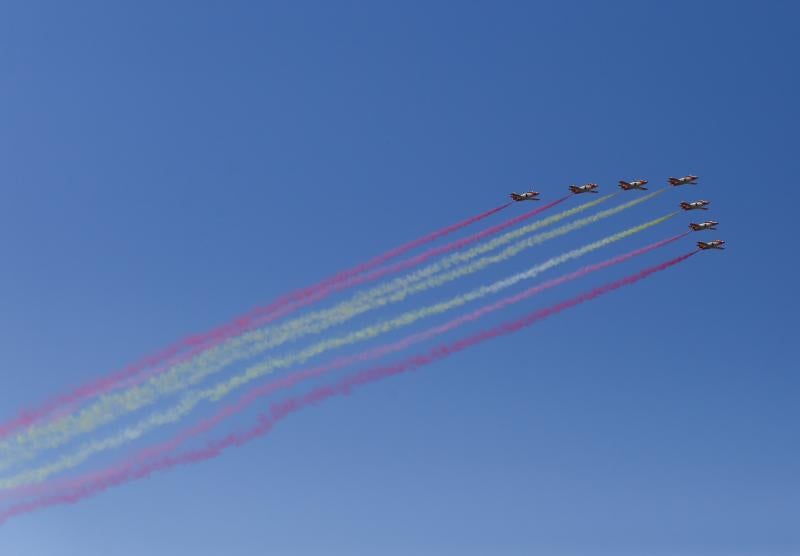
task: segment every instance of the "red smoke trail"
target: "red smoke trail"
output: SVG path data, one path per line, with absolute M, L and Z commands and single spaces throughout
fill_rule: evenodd
M 269 413 L 260 415 L 256 426 L 242 433 L 231 433 L 219 440 L 213 441 L 203 448 L 175 455 L 164 455 L 146 463 L 134 461 L 94 473 L 89 477 L 74 480 L 71 488 L 62 492 L 14 505 L 0 512 L 0 524 L 11 518 L 50 506 L 77 502 L 84 498 L 95 495 L 117 485 L 146 477 L 155 472 L 186 464 L 196 463 L 218 456 L 228 448 L 240 446 L 268 433 L 276 423 L 290 414 L 334 396 L 348 394 L 352 389 L 379 380 L 419 368 L 494 338 L 518 331 L 546 318 L 641 280 L 678 264 L 697 253 L 693 251 L 686 254 L 594 289 L 567 300 L 489 329 L 478 332 L 451 343 L 438 346 L 425 353 L 410 357 L 394 364 L 374 367 L 358 372 L 331 385 L 319 387 L 304 395 L 270 406 Z M 194 428 L 200 429 L 213 421 L 213 417 Z M 671 238 L 659 244 L 675 240 Z M 224 411 L 236 411 L 226 407 Z
M 339 273 L 313 286 L 299 290 L 283 296 L 268 306 L 257 308 L 229 323 L 208 332 L 187 337 L 152 355 L 147 356 L 117 372 L 80 386 L 70 392 L 58 395 L 48 400 L 35 409 L 24 409 L 13 419 L 0 425 L 0 439 L 21 429 L 40 421 L 64 405 L 71 406 L 86 399 L 112 390 L 128 379 L 135 377 L 144 370 L 159 367 L 163 369 L 192 357 L 220 343 L 230 337 L 274 319 L 264 319 L 263 316 L 294 301 L 303 300 L 323 289 L 334 285 L 382 264 L 407 252 L 486 218 L 508 207 L 514 203 L 508 203 L 429 234 L 384 253 L 366 262 Z M 292 308 L 293 310 L 312 301 L 308 301 Z M 257 324 L 254 319 L 259 316 L 263 319 Z M 180 353 L 186 348 L 193 348 L 187 353 Z M 273 318 L 284 315 L 290 311 L 285 311 Z M 157 368 L 152 374 L 159 374 Z

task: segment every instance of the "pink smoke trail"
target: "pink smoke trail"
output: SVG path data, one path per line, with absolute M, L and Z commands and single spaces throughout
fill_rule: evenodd
M 131 462 L 93 474 L 92 478 L 69 490 L 14 505 L 0 512 L 0 525 L 12 518 L 50 506 L 74 503 L 118 485 L 146 477 L 156 472 L 166 470 L 176 466 L 200 462 L 217 456 L 229 448 L 241 446 L 268 433 L 276 423 L 292 413 L 337 395 L 349 394 L 352 389 L 386 378 L 419 368 L 494 338 L 518 331 L 556 314 L 641 280 L 678 264 L 695 255 L 698 251 L 693 251 L 634 274 L 598 287 L 570 299 L 483 331 L 478 332 L 451 343 L 438 346 L 425 353 L 413 356 L 391 365 L 378 366 L 358 372 L 342 379 L 331 385 L 316 388 L 304 396 L 291 398 L 286 401 L 270 406 L 269 414 L 260 414 L 257 425 L 242 433 L 231 433 L 219 440 L 213 441 L 203 448 L 175 455 L 165 455 L 146 463 Z
M 263 316 L 295 301 L 302 301 L 313 295 L 319 296 L 296 305 L 292 310 L 322 298 L 318 293 L 350 278 L 380 265 L 407 252 L 487 218 L 505 209 L 513 203 L 507 203 L 444 228 L 388 251 L 366 262 L 341 272 L 317 284 L 283 296 L 271 304 L 264 307 L 257 308 L 229 323 L 207 332 L 186 337 L 156 353 L 145 357 L 112 374 L 92 381 L 78 387 L 69 392 L 57 395 L 33 409 L 24 409 L 8 422 L 0 424 L 0 439 L 44 419 L 65 406 L 72 406 L 91 397 L 105 393 L 118 387 L 125 381 L 147 369 L 151 370 L 150 376 L 156 374 L 173 365 L 189 359 L 201 352 L 211 348 L 228 338 L 290 312 L 285 311 L 268 319 Z M 186 348 L 193 348 L 187 353 L 179 353 Z M 255 321 L 256 317 L 262 317 L 260 322 Z

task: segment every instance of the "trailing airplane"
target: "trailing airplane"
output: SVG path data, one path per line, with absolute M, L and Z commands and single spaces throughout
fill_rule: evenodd
M 693 202 L 681 202 L 680 205 L 683 210 L 709 210 L 705 207 L 710 204 L 710 201 L 704 200 L 700 200 Z
M 513 201 L 517 202 L 529 200 L 537 201 L 541 199 L 537 198 L 540 193 L 535 191 L 530 191 L 519 194 L 517 193 L 511 193 L 510 196 Z
M 579 186 L 573 185 L 569 187 L 570 191 L 575 194 L 579 194 L 588 192 L 591 193 L 598 193 L 597 189 L 599 186 L 595 183 L 589 183 Z
M 716 226 L 718 225 L 718 222 L 709 220 L 701 223 L 690 223 L 689 226 L 693 231 L 710 230 L 716 230 Z
M 698 176 L 688 175 L 680 178 L 670 177 L 668 179 L 669 183 L 674 186 L 679 186 L 689 184 L 697 184 Z
M 723 240 L 714 240 L 707 242 L 698 241 L 697 245 L 699 249 L 704 250 L 715 249 L 724 250 L 723 246 L 726 242 Z
M 647 188 L 642 186 L 647 185 L 648 180 L 643 179 L 641 180 L 636 180 L 631 182 L 627 182 L 623 180 L 619 180 L 619 187 L 624 190 L 638 189 L 641 190 L 647 190 Z

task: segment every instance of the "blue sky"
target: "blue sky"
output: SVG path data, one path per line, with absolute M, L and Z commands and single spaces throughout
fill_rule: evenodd
M 670 211 L 680 200 L 709 199 L 729 250 L 693 257 L 686 264 L 522 332 L 293 417 L 268 438 L 206 464 L 165 473 L 73 506 L 55 508 L 16 520 L 0 529 L 0 553 L 19 555 L 331 554 L 776 555 L 800 553 L 796 371 L 795 354 L 798 266 L 793 227 L 797 203 L 797 9 L 791 2 L 99 2 L 8 1 L 0 9 L 0 404 L 4 417 L 57 391 L 114 369 L 189 333 L 205 330 L 251 308 L 406 241 L 501 203 L 509 191 L 533 188 L 554 199 L 571 183 L 598 181 L 607 191 L 620 178 L 700 174 L 700 187 L 677 191 L 452 287 L 454 292 L 523 269 L 544 258 Z M 689 249 L 694 238 L 507 311 L 511 317 Z M 684 229 L 690 218 L 684 214 L 613 249 L 615 253 Z

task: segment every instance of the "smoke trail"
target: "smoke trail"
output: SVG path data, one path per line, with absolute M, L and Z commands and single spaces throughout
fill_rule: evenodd
M 244 358 L 250 357 L 302 335 L 320 332 L 364 312 L 403 300 L 407 296 L 456 279 L 512 257 L 525 249 L 596 222 L 639 204 L 662 193 L 664 189 L 562 226 L 549 232 L 544 232 L 508 247 L 498 255 L 483 258 L 448 273 L 432 277 L 419 284 L 414 284 L 420 273 L 432 268 L 439 270 L 461 257 L 473 258 L 475 253 L 485 251 L 488 244 L 495 244 L 507 236 L 521 233 L 519 229 L 462 253 L 456 253 L 405 278 L 395 279 L 392 283 L 403 284 L 405 288 L 386 298 L 369 300 L 369 296 L 357 295 L 356 301 L 346 302 L 328 310 L 315 313 L 320 322 L 302 328 L 295 325 L 301 318 L 274 329 L 255 331 L 233 339 L 227 343 L 228 352 L 223 358 L 217 350 L 211 350 L 199 357 L 194 366 L 173 369 L 170 373 L 151 379 L 150 384 L 132 388 L 124 393 L 104 397 L 75 416 L 69 416 L 55 423 L 29 429 L 16 437 L 17 451 L 13 456 L 5 455 L 0 468 L 6 468 L 16 462 L 29 459 L 43 449 L 57 447 L 77 435 L 92 430 L 125 414 L 155 402 L 159 397 L 196 384 L 208 376 L 221 370 L 231 363 Z M 199 403 L 196 392 L 191 392 L 178 405 L 186 407 L 178 412 L 184 414 Z M 584 207 L 602 202 L 605 198 L 600 199 L 527 226 L 531 228 L 549 220 L 559 219 Z M 260 335 L 268 338 L 246 349 L 236 348 Z M 177 418 L 161 422 L 163 413 L 150 416 L 154 421 L 149 428 L 172 422 Z M 0 448 L 7 453 L 10 447 L 6 441 Z M 294 360 L 288 364 L 284 358 L 282 366 L 298 362 Z M 386 286 L 373 288 L 379 291 Z M 281 330 L 287 330 L 282 334 L 277 334 Z
M 354 281 L 350 279 L 386 262 L 412 249 L 432 241 L 442 236 L 501 210 L 514 203 L 504 205 L 450 229 L 446 229 L 402 246 L 370 261 L 351 271 L 346 271 L 316 285 L 283 297 L 274 304 L 262 310 L 258 309 L 257 314 L 269 313 L 276 309 L 278 305 L 301 300 L 308 297 L 318 297 L 322 291 L 342 289 L 336 286 L 346 282 L 348 287 L 377 279 L 388 274 L 397 272 L 419 264 L 436 256 L 455 250 L 483 239 L 531 218 L 567 200 L 571 196 L 566 196 L 532 210 L 482 231 L 440 247 L 431 249 L 420 255 L 358 278 Z
M 332 293 L 376 280 L 384 276 L 402 271 L 418 265 L 432 258 L 477 242 L 541 213 L 567 200 L 571 196 L 566 196 L 482 231 L 439 247 L 433 248 L 411 258 L 374 271 L 368 274 L 362 274 L 330 284 L 307 288 L 308 293 L 295 302 L 278 307 L 277 305 L 269 306 L 260 316 L 254 313 L 250 318 L 237 320 L 237 326 L 231 326 L 213 341 L 199 346 L 180 360 L 187 360 L 196 355 L 218 345 L 227 339 L 287 315 L 308 304 L 320 301 Z M 149 372 L 138 376 L 135 381 L 127 383 L 128 387 L 137 385 L 150 378 L 166 371 L 166 368 L 156 368 Z
M 459 262 L 468 260 L 535 230 L 584 211 L 613 197 L 617 194 L 611 194 L 509 232 L 499 237 L 462 252 L 458 252 L 413 273 L 358 295 L 327 310 L 313 312 L 275 328 L 266 328 L 250 332 L 228 340 L 222 345 L 206 350 L 191 361 L 178 364 L 168 372 L 150 379 L 148 388 L 140 387 L 131 388 L 128 392 L 106 396 L 82 410 L 76 415 L 69 415 L 45 424 L 34 425 L 14 437 L 0 443 L 0 453 L 5 454 L 0 469 L 7 468 L 15 462 L 32 457 L 33 453 L 29 449 L 13 458 L 6 455 L 16 449 L 31 444 L 48 447 L 54 447 L 74 436 L 88 431 L 117 417 L 156 401 L 147 393 L 153 389 L 169 393 L 184 386 L 178 380 L 182 374 L 191 373 L 199 366 L 200 372 L 194 373 L 195 383 L 204 376 L 220 370 L 237 359 L 232 354 L 248 343 L 275 336 L 271 339 L 264 340 L 260 349 L 267 349 L 304 335 L 304 327 L 314 334 L 371 309 L 370 300 L 376 308 L 404 298 L 405 295 L 386 301 L 379 298 Z M 640 203 L 664 191 L 663 189 L 610 210 L 615 213 Z M 47 437 L 65 435 L 62 440 L 47 445 Z M 311 322 L 326 319 L 322 326 L 310 327 Z M 429 284 L 425 289 L 436 284 Z
M 264 307 L 257 308 L 227 324 L 205 333 L 189 336 L 156 353 L 145 357 L 115 373 L 92 381 L 63 394 L 50 398 L 36 408 L 21 410 L 17 416 L 4 423 L 0 423 L 0 439 L 12 434 L 20 429 L 38 422 L 64 406 L 70 406 L 91 397 L 111 391 L 146 369 L 167 363 L 177 364 L 195 354 L 251 327 L 256 318 L 262 319 L 271 312 L 292 302 L 302 300 L 312 295 L 317 295 L 321 289 L 335 286 L 350 278 L 379 266 L 410 251 L 485 219 L 509 207 L 512 203 L 507 203 L 449 226 L 412 241 L 377 256 L 364 263 L 343 271 L 315 285 L 284 295 L 271 304 Z M 514 219 L 521 221 L 565 199 L 562 199 Z M 190 354 L 178 355 L 184 348 L 192 348 Z
M 245 409 L 259 399 L 280 389 L 293 386 L 300 382 L 349 365 L 374 359 L 399 351 L 417 343 L 428 340 L 488 314 L 529 298 L 546 290 L 647 253 L 683 238 L 691 232 L 685 232 L 599 263 L 586 266 L 576 271 L 551 280 L 475 310 L 465 315 L 457 317 L 442 325 L 438 325 L 423 332 L 410 335 L 399 341 L 369 349 L 358 354 L 338 358 L 329 363 L 293 373 L 275 381 L 253 388 L 243 395 L 236 404 L 225 407 L 213 416 L 188 429 L 167 442 L 144 450 L 133 458 L 137 461 L 145 461 L 150 458 L 162 455 L 177 448 L 188 440 L 210 430 L 228 417 Z M 0 480 L 0 488 L 14 490 L 4 493 L 0 492 L 0 498 L 12 495 L 28 495 L 42 493 L 42 489 L 51 488 L 49 484 L 33 488 L 20 488 L 20 486 L 40 481 L 50 475 L 81 463 L 62 459 L 60 463 L 28 471 L 11 478 Z M 517 277 L 524 277 L 527 273 L 520 273 Z
M 558 205 L 572 197 L 568 195 L 530 211 L 464 238 L 454 241 L 446 245 L 431 249 L 407 260 L 398 262 L 388 267 L 382 268 L 368 274 L 363 274 L 336 286 L 332 287 L 328 285 L 310 288 L 306 296 L 312 297 L 316 300 L 321 294 L 326 295 L 332 291 L 342 290 L 342 286 L 349 287 L 376 280 L 386 275 L 393 274 L 420 264 L 437 256 L 448 253 L 475 243 L 516 225 Z
M 166 411 L 157 412 L 119 433 L 100 441 L 94 441 L 83 446 L 75 453 L 66 455 L 47 465 L 20 473 L 12 477 L 0 480 L 0 489 L 6 489 L 44 480 L 48 476 L 79 465 L 98 452 L 106 451 L 135 440 L 154 428 L 178 421 L 204 400 L 216 401 L 228 395 L 236 389 L 277 369 L 305 361 L 328 350 L 366 340 L 413 323 L 420 319 L 439 314 L 491 294 L 497 293 L 522 281 L 534 278 L 544 271 L 584 255 L 661 223 L 676 215 L 675 212 L 586 245 L 550 259 L 526 271 L 439 303 L 409 312 L 386 322 L 370 326 L 342 337 L 326 340 L 298 353 L 280 358 L 274 358 L 253 366 L 242 373 L 207 389 L 189 393 L 180 403 Z M 523 297 L 512 296 L 515 302 L 543 290 L 647 252 L 685 236 L 688 232 L 602 263 L 590 266 L 578 272 L 530 289 Z M 372 358 L 383 355 L 374 351 L 368 351 Z M 417 342 L 425 339 L 423 334 Z M 336 365 L 343 364 L 341 358 Z
M 376 381 L 419 368 L 494 338 L 516 332 L 546 318 L 626 286 L 631 285 L 651 275 L 676 265 L 698 252 L 693 251 L 684 255 L 599 287 L 570 299 L 541 310 L 535 311 L 523 317 L 471 335 L 451 343 L 438 346 L 423 354 L 410 357 L 394 364 L 374 367 L 354 374 L 331 385 L 316 388 L 304 396 L 292 398 L 271 406 L 268 414 L 260 414 L 257 425 L 242 433 L 231 433 L 222 439 L 209 443 L 206 447 L 176 455 L 167 455 L 143 464 L 129 463 L 105 473 L 96 474 L 88 481 L 76 488 L 12 506 L 0 513 L 0 525 L 11 518 L 51 506 L 77 502 L 84 498 L 95 495 L 117 485 L 146 477 L 154 473 L 180 465 L 200 462 L 217 456 L 229 448 L 241 446 L 269 432 L 276 423 L 291 414 L 337 395 L 350 394 L 352 390 Z

